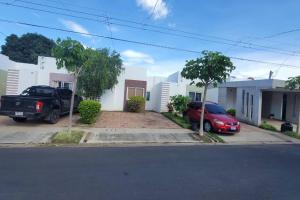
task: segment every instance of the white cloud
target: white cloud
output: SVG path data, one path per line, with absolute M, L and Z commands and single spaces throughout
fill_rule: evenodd
M 150 14 L 152 18 L 156 20 L 164 18 L 169 14 L 169 10 L 167 6 L 165 1 L 163 0 L 136 0 L 138 6 L 141 7 L 148 12 L 149 16 Z
M 75 22 L 74 21 L 61 19 L 60 21 L 64 26 L 73 31 L 74 31 L 82 33 L 81 35 L 85 37 L 92 37 L 86 34 L 90 34 L 88 30 L 81 25 Z
M 121 56 L 122 56 L 124 60 L 124 64 L 129 66 L 140 65 L 149 64 L 153 64 L 154 62 L 154 60 L 150 55 L 140 52 L 128 49 L 122 52 L 121 51 Z
M 176 24 L 174 23 L 168 23 L 167 26 L 171 28 L 176 28 Z

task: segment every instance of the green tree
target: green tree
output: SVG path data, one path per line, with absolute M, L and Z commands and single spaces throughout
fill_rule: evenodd
M 202 51 L 202 56 L 194 60 L 190 60 L 186 62 L 186 64 L 181 73 L 182 77 L 191 80 L 191 85 L 195 85 L 198 87 L 204 87 L 204 91 L 202 103 L 202 111 L 204 111 L 206 98 L 207 89 L 209 85 L 217 86 L 217 84 L 225 82 L 230 75 L 230 74 L 235 68 L 233 64 L 229 58 L 225 56 L 218 52 Z M 201 112 L 200 122 L 200 126 L 199 135 L 203 137 L 203 126 L 204 112 Z
M 299 89 L 300 89 L 300 76 L 295 76 L 297 77 L 290 77 L 286 82 L 287 89 L 288 88 L 292 90 Z M 297 132 L 299 135 L 300 133 L 300 112 L 299 110 L 298 117 Z
M 38 56 L 51 56 L 51 52 L 54 46 L 55 46 L 55 42 L 52 40 L 42 35 L 34 33 L 28 33 L 19 37 L 15 34 L 11 34 L 11 35 L 6 37 L 6 43 L 0 47 L 2 49 L 1 53 L 9 57 L 13 61 L 26 63 L 37 64 L 38 60 Z
M 174 95 L 176 96 L 171 96 L 170 99 L 171 101 L 170 102 L 171 106 L 175 109 L 174 110 L 180 114 L 184 114 L 182 113 L 187 109 L 187 105 L 189 102 L 189 97 L 181 95 Z
M 53 54 L 56 59 L 56 64 L 57 62 L 58 69 L 63 68 L 65 68 L 68 72 L 73 74 L 74 78 L 72 93 L 70 110 L 69 117 L 69 124 L 68 129 L 69 133 L 71 132 L 72 124 L 72 118 L 74 103 L 74 97 L 76 92 L 77 84 L 77 79 L 81 72 L 87 65 L 91 49 L 85 49 L 83 45 L 79 42 L 78 41 L 68 38 L 65 40 L 58 39 L 56 42 L 56 46 L 53 50 Z
M 118 82 L 118 77 L 121 73 L 123 69 L 122 66 L 122 61 L 119 54 L 114 51 L 112 53 L 107 49 L 98 49 L 100 50 L 87 49 L 89 57 L 86 68 L 84 68 L 78 78 L 78 93 L 87 98 L 95 100 L 96 98 L 101 96 L 105 90 L 113 88 Z

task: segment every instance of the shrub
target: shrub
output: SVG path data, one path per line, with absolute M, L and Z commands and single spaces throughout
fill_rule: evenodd
M 268 124 L 265 120 L 259 127 L 263 129 L 269 130 L 272 131 L 277 131 L 276 127 L 272 126 L 274 125 Z
M 181 114 L 187 109 L 187 105 L 189 102 L 189 97 L 181 95 L 174 95 L 176 96 L 171 96 L 171 100 L 170 104 L 171 104 L 175 111 Z
M 231 108 L 232 109 L 228 109 L 227 112 L 229 114 L 233 116 L 236 116 L 236 110 Z
M 173 111 L 174 110 L 172 105 L 170 104 L 172 103 L 168 103 L 167 105 L 168 109 L 168 112 L 172 113 Z
M 81 119 L 82 122 L 88 124 L 94 123 L 96 120 L 96 118 L 101 109 L 101 105 L 98 101 L 90 100 L 83 100 L 85 101 L 81 101 L 79 107 L 79 111 Z
M 145 98 L 141 96 L 133 96 L 135 97 L 131 97 L 128 101 L 127 105 L 128 111 L 133 112 L 144 112 L 145 108 Z

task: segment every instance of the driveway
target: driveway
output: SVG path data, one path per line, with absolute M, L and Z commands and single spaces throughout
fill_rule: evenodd
M 52 124 L 48 124 L 48 123 L 43 121 L 29 120 L 23 123 L 17 122 L 16 122 L 12 119 L 6 116 L 0 116 L 0 127 L 28 127 L 32 128 L 41 127 L 67 127 L 68 125 L 68 116 L 62 116 L 58 122 L 58 123 L 54 125 Z M 77 114 L 75 114 L 73 118 L 73 121 L 74 123 L 78 121 L 79 119 L 79 115 Z
M 100 128 L 138 128 L 143 129 L 141 128 L 156 129 L 182 129 L 181 127 L 168 119 L 161 114 L 160 113 L 150 112 L 141 113 L 119 112 L 104 112 L 106 111 L 102 112 L 96 123 L 95 123 L 93 127 Z
M 284 135 L 280 133 L 264 130 L 254 126 L 243 123 L 241 123 L 241 129 L 240 133 L 233 135 L 219 135 L 226 143 L 233 144 L 249 144 L 253 143 L 254 144 L 259 143 L 257 144 L 270 143 L 275 143 L 273 144 L 280 143 L 300 143 L 300 140 L 295 139 Z

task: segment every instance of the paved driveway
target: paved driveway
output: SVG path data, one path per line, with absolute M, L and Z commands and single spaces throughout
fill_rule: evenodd
M 56 125 L 51 124 L 46 123 L 48 122 L 42 121 L 29 120 L 23 123 L 16 122 L 12 119 L 6 116 L 0 116 L 0 130 L 2 126 L 3 127 L 29 127 L 33 128 L 38 127 L 67 127 L 68 125 L 68 116 L 62 116 L 58 122 Z M 79 120 L 79 116 L 77 113 L 73 118 L 74 123 Z
M 300 143 L 300 140 L 295 139 L 284 135 L 280 133 L 273 132 L 261 129 L 257 127 L 243 123 L 241 123 L 241 132 L 237 134 L 233 135 L 218 135 L 228 143 L 233 144 L 238 144 L 259 143 L 290 143 L 294 142 L 296 143 Z
M 152 112 L 139 113 L 121 112 L 102 112 L 100 116 L 94 126 L 94 127 L 99 128 L 138 128 L 159 129 L 182 129 L 182 128 L 162 115 L 163 114 Z

